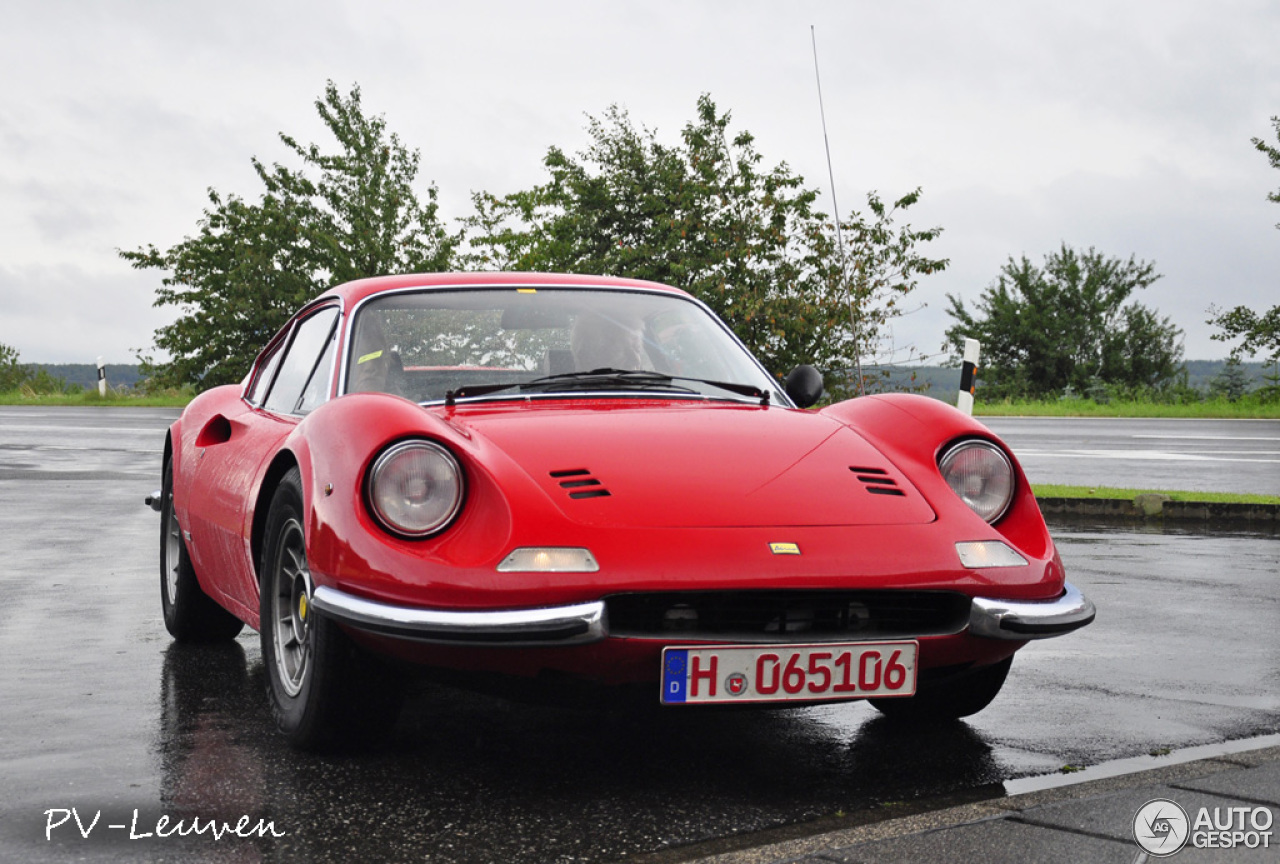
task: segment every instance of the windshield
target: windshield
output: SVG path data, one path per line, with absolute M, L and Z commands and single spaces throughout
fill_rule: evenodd
M 536 288 L 432 290 L 385 295 L 363 303 L 353 321 L 344 384 L 345 392 L 379 391 L 398 394 L 419 402 L 479 396 L 496 399 L 539 392 L 617 392 L 650 391 L 728 399 L 750 398 L 723 388 L 725 383 L 770 394 L 775 402 L 787 403 L 776 385 L 720 323 L 700 305 L 678 295 L 615 290 Z

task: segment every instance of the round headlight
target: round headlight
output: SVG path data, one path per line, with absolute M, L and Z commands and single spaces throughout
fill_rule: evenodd
M 368 496 L 371 509 L 381 523 L 394 533 L 413 538 L 425 537 L 444 529 L 455 517 L 461 508 L 464 491 L 464 481 L 461 467 L 453 455 L 443 447 L 432 442 L 417 440 L 402 442 L 387 449 L 376 461 L 369 472 Z
M 990 442 L 979 440 L 967 440 L 954 445 L 944 453 L 938 464 L 942 475 L 953 491 L 978 515 L 989 523 L 993 523 L 1003 516 L 1012 501 L 1014 489 L 1014 474 L 1011 462 L 1003 450 Z

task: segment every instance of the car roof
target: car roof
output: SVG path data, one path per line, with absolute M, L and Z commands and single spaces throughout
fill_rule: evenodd
M 543 286 L 561 288 L 594 288 L 656 291 L 687 296 L 687 292 L 655 282 L 606 276 L 519 272 L 448 273 L 414 274 L 376 277 L 351 281 L 327 290 L 316 302 L 330 298 L 340 298 L 348 309 L 369 297 L 380 293 L 421 287 L 429 289 L 515 287 Z

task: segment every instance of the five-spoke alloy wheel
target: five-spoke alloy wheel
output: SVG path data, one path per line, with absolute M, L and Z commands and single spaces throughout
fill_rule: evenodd
M 295 746 L 306 748 L 367 743 L 371 736 L 388 728 L 397 718 L 403 695 L 398 677 L 388 667 L 357 649 L 336 624 L 310 608 L 313 585 L 306 552 L 303 493 L 299 471 L 295 467 L 283 476 L 274 494 L 267 517 L 260 572 L 260 632 L 270 705 L 277 724 Z

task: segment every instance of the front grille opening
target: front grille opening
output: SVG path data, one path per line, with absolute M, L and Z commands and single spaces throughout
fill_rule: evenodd
M 942 635 L 960 632 L 968 624 L 971 601 L 966 595 L 942 591 L 736 591 L 629 593 L 605 597 L 610 635 L 620 636 L 751 642 L 855 641 Z

